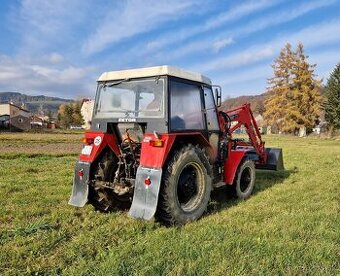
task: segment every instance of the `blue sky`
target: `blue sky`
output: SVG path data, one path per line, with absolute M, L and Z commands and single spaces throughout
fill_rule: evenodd
M 265 91 L 267 77 L 271 77 L 272 71 L 270 66 L 282 47 L 289 41 L 295 47 L 298 42 L 302 42 L 311 62 L 317 64 L 316 72 L 320 79 L 327 79 L 335 64 L 340 61 L 340 0 L 287 1 L 281 0 L 218 1 L 208 0 L 175 0 L 169 1 L 157 0 L 141 1 L 135 0 L 122 1 L 62 0 L 50 1 L 40 0 L 18 0 L 8 1 L 2 0 L 0 4 L 0 91 L 18 91 L 33 95 L 42 94 L 72 98 L 84 96 L 94 97 L 97 77 L 104 71 L 168 64 L 203 73 L 212 79 L 213 83 L 222 85 L 224 97 L 259 94 Z

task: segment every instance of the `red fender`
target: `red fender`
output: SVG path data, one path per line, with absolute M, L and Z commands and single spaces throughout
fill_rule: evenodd
M 165 134 L 160 135 L 162 143 L 162 147 L 157 147 L 153 146 L 152 142 L 156 140 L 155 136 L 152 134 L 145 134 L 142 144 L 141 150 L 140 165 L 144 167 L 155 168 L 162 168 L 165 161 L 171 149 L 177 135 Z
M 144 138 L 142 144 L 141 150 L 140 165 L 144 167 L 155 168 L 162 168 L 172 148 L 174 143 L 178 141 L 191 142 L 195 141 L 197 143 L 205 147 L 210 147 L 209 143 L 202 134 L 203 133 L 197 132 L 188 133 L 182 132 L 184 133 L 159 134 L 159 140 L 163 141 L 162 147 L 157 147 L 153 145 L 153 141 L 157 140 L 153 134 L 147 133 L 149 134 L 144 134 Z
M 246 152 L 247 151 L 237 150 L 231 150 L 229 157 L 226 160 L 224 164 L 224 182 L 229 185 L 232 185 L 234 180 L 237 169 L 243 158 Z
M 107 145 L 118 157 L 120 153 L 115 135 L 113 134 L 104 133 L 100 132 L 85 132 L 85 138 L 95 140 L 97 137 L 97 141 L 101 140 L 99 144 L 94 143 L 90 144 L 92 145 L 92 150 L 90 155 L 87 155 L 81 154 L 79 160 L 82 161 L 92 163 L 98 156 Z

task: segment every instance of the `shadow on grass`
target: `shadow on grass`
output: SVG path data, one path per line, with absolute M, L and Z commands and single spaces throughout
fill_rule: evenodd
M 281 184 L 284 180 L 297 171 L 297 167 L 292 170 L 276 171 L 256 170 L 256 178 L 255 187 L 252 196 L 256 195 L 256 194 L 274 186 L 274 185 Z M 236 199 L 232 194 L 232 190 L 230 186 L 223 186 L 223 187 L 213 190 L 211 194 L 211 202 L 209 203 L 207 213 L 210 214 L 214 213 L 222 209 L 230 207 L 235 206 L 243 200 Z

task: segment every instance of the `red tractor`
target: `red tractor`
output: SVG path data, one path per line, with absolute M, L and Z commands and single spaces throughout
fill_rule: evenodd
M 76 164 L 73 189 L 69 204 L 82 208 L 87 202 L 102 211 L 107 212 L 122 208 L 131 207 L 129 213 L 130 217 L 148 220 L 155 216 L 157 220 L 165 224 L 183 224 L 201 217 L 207 207 L 212 189 L 229 184 L 237 198 L 246 199 L 252 194 L 255 181 L 255 168 L 275 170 L 283 168 L 282 149 L 266 148 L 250 108 L 249 104 L 224 112 L 217 110 L 221 103 L 221 88 L 213 86 L 208 78 L 196 73 L 189 72 L 170 66 L 153 67 L 103 73 L 99 78 L 94 108 L 91 130 L 85 133 L 84 143 L 79 160 Z M 234 131 L 242 127 L 245 129 L 249 137 L 249 141 L 231 138 Z

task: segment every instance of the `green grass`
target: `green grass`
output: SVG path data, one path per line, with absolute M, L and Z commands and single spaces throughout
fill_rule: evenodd
M 72 183 L 73 165 L 77 158 L 74 153 L 54 155 L 49 153 L 39 154 L 20 153 L 0 155 L 0 275 L 8 274 L 121 275 L 230 275 L 241 274 L 339 275 L 340 245 L 339 197 L 340 173 L 340 141 L 312 138 L 278 137 L 265 137 L 267 145 L 283 147 L 286 172 L 258 172 L 255 193 L 248 201 L 231 200 L 224 189 L 215 192 L 207 214 L 200 220 L 181 227 L 164 227 L 152 221 L 147 222 L 130 219 L 125 212 L 106 214 L 98 213 L 90 206 L 79 209 L 67 205 Z M 32 141 L 45 141 L 43 134 L 25 134 L 25 139 Z M 61 137 L 53 137 L 57 141 L 69 141 Z M 72 136 L 75 142 L 78 138 Z

